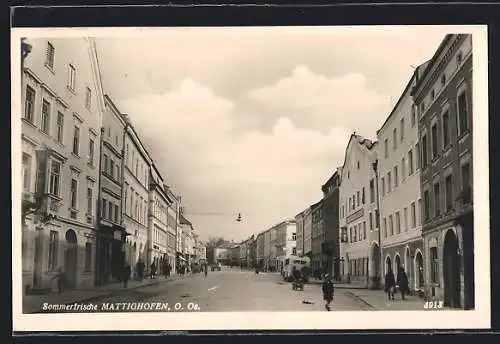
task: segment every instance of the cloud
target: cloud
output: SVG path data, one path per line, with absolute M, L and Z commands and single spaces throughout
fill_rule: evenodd
M 363 130 L 371 132 L 363 135 L 370 135 L 375 128 L 380 125 L 379 120 L 388 107 L 391 100 L 368 87 L 366 78 L 363 74 L 351 72 L 341 76 L 331 77 L 313 72 L 308 66 L 301 65 L 294 68 L 291 75 L 282 79 L 271 85 L 252 90 L 247 94 L 250 98 L 265 104 L 275 109 L 283 111 L 290 110 L 291 118 L 316 129 L 328 128 L 334 125 L 358 131 L 363 134 Z
M 169 92 L 161 94 L 147 94 L 119 101 L 122 111 L 129 114 L 135 127 L 148 143 L 154 160 L 162 171 L 167 182 L 182 196 L 187 209 L 194 213 L 215 212 L 241 212 L 245 214 L 245 222 L 240 225 L 243 232 L 252 233 L 264 230 L 267 226 L 292 216 L 321 197 L 320 187 L 342 161 L 344 150 L 350 131 L 338 126 L 331 127 L 327 134 L 311 129 L 298 128 L 291 119 L 283 116 L 278 119 L 269 133 L 254 130 L 241 133 L 233 130 L 239 114 L 232 101 L 218 96 L 209 88 L 191 79 L 186 79 Z M 196 224 L 199 220 L 201 236 L 226 235 L 232 231 L 233 221 L 197 218 L 195 213 L 192 220 Z

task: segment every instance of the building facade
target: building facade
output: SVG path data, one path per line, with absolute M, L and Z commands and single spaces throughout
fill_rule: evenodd
M 259 233 L 256 238 L 255 251 L 256 249 L 256 257 L 257 265 L 260 269 L 264 267 L 264 258 L 265 260 L 264 251 L 264 233 Z
M 376 159 L 376 144 L 354 133 L 350 138 L 346 149 L 339 193 L 340 209 L 340 218 L 341 242 L 340 248 L 341 258 L 341 280 L 369 287 L 372 284 L 378 282 L 381 275 L 380 268 L 380 261 L 381 257 L 377 223 L 378 213 L 376 198 L 376 177 L 373 164 Z
M 303 255 L 308 257 L 312 259 L 312 206 L 311 206 L 304 210 L 303 215 Z
M 123 224 L 127 232 L 127 242 L 125 246 L 126 260 L 131 266 L 135 276 L 136 263 L 139 261 L 146 263 L 148 258 L 148 235 L 149 231 L 148 218 L 149 182 L 151 159 L 127 116 L 123 115 L 126 125 L 123 139 L 125 148 L 122 174 L 124 179 L 123 188 Z M 150 269 L 147 263 L 145 268 Z
M 163 274 L 163 270 L 167 263 L 171 264 L 168 253 L 168 236 L 169 232 L 168 227 L 168 210 L 171 206 L 172 202 L 165 191 L 164 180 L 153 161 L 150 169 L 149 186 L 150 190 L 149 194 L 148 235 L 148 247 L 147 264 L 149 265 L 154 262 L 159 274 Z
M 124 245 L 127 232 L 123 226 L 122 207 L 123 202 L 122 197 L 123 192 L 122 187 L 123 183 L 122 166 L 123 142 L 123 135 L 126 124 L 120 112 L 107 94 L 105 100 L 105 109 L 103 119 L 100 142 L 97 151 L 100 157 L 100 175 L 98 195 L 99 207 L 98 228 L 96 258 L 96 284 L 101 285 L 113 280 L 121 280 L 123 267 L 125 263 Z
M 450 34 L 445 37 L 413 90 L 413 99 L 418 111 L 419 122 L 422 214 L 423 226 L 425 287 L 427 296 L 433 299 L 443 299 L 446 306 L 457 308 L 474 309 L 474 296 L 473 201 L 472 108 L 472 35 Z
M 296 252 L 298 256 L 302 256 L 304 253 L 304 213 L 302 212 L 295 216 L 296 228 L 297 229 L 296 234 Z
M 424 277 L 422 231 L 419 206 L 420 202 L 420 170 L 418 160 L 419 141 L 417 116 L 410 93 L 412 88 L 418 80 L 418 76 L 427 64 L 423 64 L 417 68 L 391 113 L 377 133 L 377 138 L 379 143 L 377 152 L 380 175 L 380 210 L 382 221 L 382 253 L 384 266 L 383 273 L 391 269 L 396 277 L 401 267 L 405 269 L 408 278 L 410 291 L 424 290 Z
M 322 247 L 325 240 L 324 222 L 323 215 L 323 200 L 320 200 L 319 202 L 312 206 L 311 216 L 312 220 L 311 235 L 311 246 L 312 250 L 311 269 L 314 275 L 318 277 L 325 273 L 326 263 L 326 256 L 323 254 Z
M 341 168 L 338 168 L 337 170 L 322 187 L 323 197 L 323 222 L 325 235 L 325 239 L 322 251 L 326 257 L 326 264 L 325 271 L 329 272 L 335 280 L 339 281 L 340 275 L 340 265 L 339 242 L 339 193 Z
M 95 259 L 97 204 L 99 169 L 98 148 L 104 108 L 104 100 L 94 39 L 56 39 L 28 38 L 25 42 L 31 46 L 31 53 L 23 60 L 22 81 L 22 93 L 23 111 L 22 116 L 22 256 L 23 284 L 27 292 L 32 289 L 50 288 L 52 279 L 60 269 L 67 273 L 67 287 L 71 289 L 81 286 L 92 286 L 95 282 Z

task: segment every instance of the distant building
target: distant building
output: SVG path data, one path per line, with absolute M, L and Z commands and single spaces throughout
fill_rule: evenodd
M 300 256 L 304 255 L 304 213 L 302 212 L 295 216 L 296 228 L 297 228 L 296 235 L 296 254 Z
M 335 172 L 322 187 L 323 197 L 323 218 L 325 238 L 323 244 L 322 251 L 326 259 L 326 266 L 325 270 L 331 274 L 335 280 L 339 280 L 340 274 L 339 227 L 339 193 L 341 172 L 341 168 L 338 168 Z
M 326 255 L 323 254 L 322 245 L 325 241 L 324 221 L 323 214 L 324 210 L 323 205 L 323 200 L 320 200 L 319 202 L 312 206 L 311 215 L 312 220 L 311 233 L 311 254 L 311 268 L 313 272 L 319 274 L 327 272 L 326 267 Z

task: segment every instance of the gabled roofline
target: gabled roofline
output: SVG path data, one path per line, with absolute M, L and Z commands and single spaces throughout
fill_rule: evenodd
M 123 119 L 122 114 L 121 112 L 108 94 L 104 94 L 104 100 L 105 106 L 108 105 L 109 105 L 111 111 L 115 117 L 116 118 L 118 119 L 123 126 L 125 128 L 127 124 L 125 120 Z

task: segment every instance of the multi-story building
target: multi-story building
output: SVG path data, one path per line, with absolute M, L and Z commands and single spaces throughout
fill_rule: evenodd
M 104 108 L 104 101 L 95 44 L 92 38 L 28 38 L 24 41 L 31 46 L 31 52 L 23 62 L 22 79 L 22 100 L 23 104 L 22 123 L 22 265 L 24 290 L 50 288 L 52 279 L 60 269 L 66 271 L 68 288 L 93 285 L 95 281 L 95 258 L 97 201 L 99 170 L 98 148 Z
M 240 244 L 233 244 L 230 249 L 231 251 L 231 266 L 239 266 L 240 264 Z
M 418 113 L 421 160 L 420 165 L 421 190 L 424 245 L 423 249 L 426 292 L 430 298 L 443 299 L 446 306 L 453 307 L 474 308 L 473 192 L 472 119 L 472 94 L 473 90 L 472 77 L 472 36 L 464 34 L 448 34 L 443 40 L 413 89 L 412 94 Z
M 312 260 L 312 209 L 314 205 L 311 205 L 311 206 L 304 210 L 303 213 L 303 255 L 308 257 Z
M 122 173 L 124 181 L 123 188 L 123 215 L 124 219 L 123 223 L 129 235 L 127 237 L 127 244 L 125 245 L 126 259 L 135 273 L 136 263 L 140 260 L 146 263 L 148 250 L 148 234 L 149 230 L 148 223 L 149 178 L 150 168 L 152 161 L 127 115 L 123 115 L 126 125 L 123 138 L 125 150 L 124 159 L 122 166 Z M 145 265 L 149 270 L 149 264 Z
M 295 216 L 296 228 L 297 228 L 296 235 L 296 251 L 297 255 L 302 256 L 304 253 L 304 214 L 305 213 L 301 212 Z
M 186 267 L 190 268 L 193 262 L 194 249 L 193 228 L 192 223 L 188 220 L 181 214 L 180 217 L 180 221 L 179 226 L 181 231 L 180 236 L 181 234 L 181 255 L 179 255 L 180 259 L 181 265 L 185 264 Z
M 165 192 L 164 181 L 156 165 L 152 162 L 150 170 L 149 184 L 150 190 L 149 194 L 148 237 L 148 245 L 147 264 L 149 265 L 154 262 L 159 273 L 164 273 L 163 269 L 167 262 L 170 263 L 168 252 L 168 210 L 172 203 L 172 201 Z
M 418 121 L 410 93 L 426 63 L 417 68 L 390 114 L 377 132 L 378 146 L 378 168 L 380 172 L 380 210 L 382 221 L 382 254 L 384 265 L 384 275 L 389 270 L 393 270 L 396 277 L 401 267 L 405 268 L 408 278 L 410 290 L 423 290 L 424 286 L 421 221 L 419 217 L 420 191 L 420 171 L 418 161 Z
M 126 240 L 126 230 L 123 226 L 122 209 L 122 190 L 123 180 L 122 169 L 123 135 L 126 124 L 120 112 L 109 96 L 105 95 L 105 108 L 101 132 L 101 138 L 98 148 L 100 163 L 99 167 L 100 173 L 99 188 L 98 192 L 99 208 L 96 262 L 96 285 L 106 284 L 111 280 L 121 280 L 122 272 L 125 261 L 123 246 Z
M 322 199 L 312 207 L 311 216 L 312 220 L 311 233 L 311 246 L 312 250 L 311 263 L 311 268 L 316 277 L 327 271 L 324 271 L 326 263 L 326 257 L 323 253 L 322 249 L 322 245 L 325 241 L 325 236 L 323 216 L 323 201 Z
M 180 197 L 175 194 L 169 186 L 164 185 L 164 190 L 167 197 L 171 202 L 167 210 L 167 252 L 168 262 L 171 269 L 171 273 L 176 274 L 176 268 L 177 252 L 181 252 L 181 238 L 180 231 L 181 231 L 179 223 L 180 223 Z
M 214 263 L 219 263 L 222 265 L 230 265 L 231 261 L 231 249 L 227 248 L 219 247 L 215 247 L 213 250 L 213 258 Z
M 335 280 L 339 280 L 340 276 L 340 271 L 339 236 L 339 193 L 341 168 L 337 168 L 337 170 L 322 187 L 323 197 L 323 220 L 325 236 L 325 239 L 322 251 L 326 257 L 326 266 L 325 271 L 329 272 Z
M 268 230 L 263 233 L 264 259 L 264 267 L 266 271 L 270 269 L 271 251 L 271 234 L 269 230 Z
M 373 164 L 376 160 L 376 148 L 377 144 L 354 133 L 350 138 L 346 148 L 344 164 L 342 169 L 341 183 L 339 193 L 340 215 L 340 225 L 342 241 L 340 246 L 341 260 L 341 280 L 367 286 L 380 283 L 380 247 L 378 233 L 378 211 L 375 194 L 376 176 Z
M 264 233 L 259 233 L 256 238 L 255 251 L 256 249 L 256 261 L 257 265 L 260 269 L 264 267 L 264 261 L 265 257 L 264 252 L 265 247 L 264 246 Z

